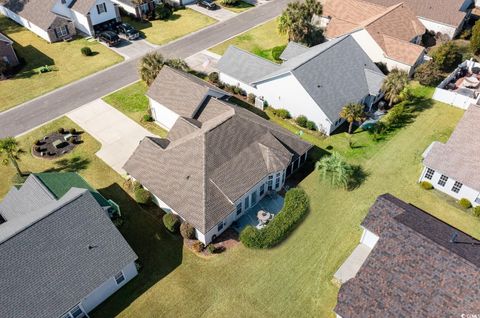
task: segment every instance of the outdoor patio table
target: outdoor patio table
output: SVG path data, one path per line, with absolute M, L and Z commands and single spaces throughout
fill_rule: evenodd
M 257 213 L 257 217 L 260 221 L 265 222 L 267 222 L 268 221 L 270 217 L 270 213 L 266 212 L 262 210 Z

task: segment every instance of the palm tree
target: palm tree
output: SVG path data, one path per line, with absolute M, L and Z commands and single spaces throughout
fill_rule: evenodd
M 333 152 L 330 156 L 326 156 L 316 163 L 316 169 L 320 171 L 320 175 L 323 180 L 328 179 L 331 185 L 338 187 L 343 187 L 347 189 L 349 185 L 353 175 L 353 167 L 346 162 L 337 152 Z
M 390 107 L 395 103 L 399 101 L 401 94 L 404 90 L 408 83 L 408 74 L 404 71 L 397 69 L 393 69 L 387 76 L 382 85 L 381 89 L 384 93 L 386 98 L 389 102 Z
M 16 140 L 12 137 L 8 137 L 0 140 L 0 156 L 3 158 L 2 161 L 7 166 L 10 162 L 15 168 L 17 173 L 20 178 L 23 174 L 20 169 L 18 164 L 19 156 L 24 151 L 19 148 Z
M 139 74 L 142 80 L 149 86 L 151 85 L 162 68 L 164 64 L 164 58 L 160 53 L 156 52 L 151 52 L 153 53 L 148 53 L 140 60 L 138 68 Z
M 308 45 L 315 45 L 322 37 L 322 32 L 316 29 L 311 22 L 314 15 L 321 16 L 323 9 L 320 1 L 314 0 L 307 0 L 303 2 L 296 1 L 288 4 L 287 8 L 283 11 L 281 15 L 278 19 L 278 24 L 277 28 L 280 34 L 287 34 L 289 40 L 291 41 L 304 43 Z
M 364 115 L 364 107 L 362 104 L 354 103 L 349 103 L 343 107 L 339 115 L 341 118 L 346 119 L 349 124 L 349 126 L 348 133 L 351 134 L 353 125 L 353 123 L 362 120 L 362 119 Z

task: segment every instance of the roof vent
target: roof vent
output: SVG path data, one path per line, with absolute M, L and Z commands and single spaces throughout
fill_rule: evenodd
M 190 179 L 190 175 L 187 175 L 186 178 L 186 180 L 189 180 Z
M 96 245 L 89 245 L 88 248 L 90 250 L 95 249 L 93 248 L 98 248 L 98 246 Z
M 457 240 L 458 234 L 457 232 L 453 232 L 450 239 L 450 243 L 457 243 L 456 238 Z

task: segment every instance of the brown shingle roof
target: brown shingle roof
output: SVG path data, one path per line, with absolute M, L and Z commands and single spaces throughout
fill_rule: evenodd
M 434 143 L 424 159 L 424 165 L 437 171 L 476 190 L 480 190 L 480 137 L 477 132 L 480 121 L 480 107 L 472 104 L 467 110 L 460 121 L 457 125 L 449 140 L 444 144 L 437 142 Z
M 91 8 L 95 5 L 96 1 L 97 0 L 73 0 L 69 7 L 73 10 L 80 13 L 84 15 L 86 15 L 90 12 Z
M 480 305 L 480 242 L 426 213 L 386 193 L 379 197 L 362 224 L 366 228 L 381 237 L 356 276 L 341 286 L 335 312 L 345 318 L 364 317 L 460 317 L 462 313 L 479 311 Z M 450 241 L 453 233 L 457 233 L 456 244 Z
M 39 27 L 41 29 L 46 31 L 52 25 L 54 21 L 58 21 L 59 18 L 65 21 L 69 20 L 56 14 L 51 11 L 57 1 L 55 0 L 0 0 L 0 4 Z

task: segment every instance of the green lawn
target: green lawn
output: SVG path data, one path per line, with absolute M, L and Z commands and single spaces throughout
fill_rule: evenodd
M 20 26 L 4 16 L 0 16 L 0 30 L 14 41 L 14 47 L 19 58 L 23 59 L 26 63 L 16 76 L 7 80 L 0 81 L 0 112 L 46 93 L 57 88 L 118 63 L 122 61 L 122 57 L 106 47 L 96 42 L 90 42 L 79 38 L 69 42 L 62 42 L 50 44 L 27 29 Z M 49 73 L 37 74 L 32 70 L 45 65 L 54 65 L 56 70 Z M 80 49 L 86 46 L 90 47 L 96 55 L 88 57 L 82 56 Z
M 244 1 L 240 1 L 234 6 L 229 6 L 222 4 L 220 1 L 216 3 L 223 8 L 233 12 L 236 13 L 240 13 L 248 10 L 254 7 L 255 6 L 251 4 Z
M 109 95 L 103 98 L 103 100 L 123 113 L 132 119 L 151 132 L 161 137 L 165 137 L 168 133 L 159 126 L 153 122 L 144 121 L 143 116 L 148 113 L 149 107 L 148 98 L 146 97 L 147 87 L 141 80 L 135 83 Z
M 271 53 L 272 48 L 279 46 L 288 44 L 288 39 L 286 35 L 280 35 L 277 30 L 277 19 L 274 19 L 264 24 L 256 27 L 236 37 L 226 41 L 210 49 L 209 50 L 220 55 L 223 55 L 227 48 L 231 45 L 233 45 L 250 52 L 273 61 Z
M 145 38 L 151 43 L 161 45 L 196 31 L 214 23 L 218 21 L 212 18 L 187 8 L 185 9 L 175 11 L 170 19 L 166 21 L 160 20 L 154 20 L 146 22 L 142 22 L 126 17 L 122 17 L 123 21 L 130 24 L 142 32 Z

